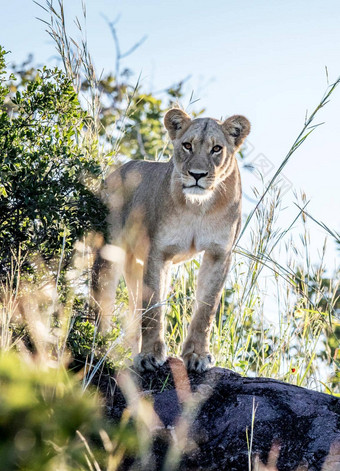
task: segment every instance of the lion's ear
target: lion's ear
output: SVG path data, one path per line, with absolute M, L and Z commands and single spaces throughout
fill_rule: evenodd
M 248 135 L 250 131 L 251 127 L 250 123 L 246 117 L 239 115 L 234 115 L 229 118 L 222 123 L 223 130 L 227 136 L 231 139 L 234 144 L 236 148 L 240 147 L 244 140 Z
M 164 124 L 168 132 L 171 139 L 172 140 L 176 139 L 179 131 L 187 127 L 191 121 L 191 119 L 185 112 L 177 108 L 169 110 L 166 114 L 164 118 Z

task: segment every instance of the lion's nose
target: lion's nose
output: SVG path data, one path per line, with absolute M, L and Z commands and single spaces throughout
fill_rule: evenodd
M 200 173 L 196 172 L 188 171 L 189 175 L 190 174 L 194 179 L 195 177 L 196 183 L 202 178 L 207 176 L 208 174 L 208 172 L 198 172 Z

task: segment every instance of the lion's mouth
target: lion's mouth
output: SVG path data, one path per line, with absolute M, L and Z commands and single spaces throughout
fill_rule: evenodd
M 205 190 L 207 189 L 197 184 L 192 184 L 194 185 L 183 185 L 183 189 L 195 188 L 199 188 L 203 190 Z
M 209 188 L 205 188 L 201 186 L 196 184 L 197 185 L 183 185 L 183 193 L 185 196 L 186 200 L 193 204 L 202 204 L 211 198 L 211 197 L 213 193 Z

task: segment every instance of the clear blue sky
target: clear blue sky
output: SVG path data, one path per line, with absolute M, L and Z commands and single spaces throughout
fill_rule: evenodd
M 190 74 L 191 78 L 187 85 L 188 97 L 192 89 L 200 102 L 195 107 L 205 107 L 208 115 L 218 118 L 237 113 L 245 114 L 252 123 L 252 132 L 249 139 L 254 149 L 249 160 L 262 153 L 275 167 L 279 165 L 303 125 L 306 110 L 311 111 L 322 96 L 327 86 L 325 65 L 328 69 L 330 83 L 340 76 L 340 2 L 336 0 L 286 0 L 281 2 L 266 0 L 185 0 L 160 1 L 156 0 L 87 0 L 87 26 L 90 49 L 98 70 L 114 70 L 114 48 L 111 36 L 102 14 L 112 20 L 121 14 L 117 29 L 123 52 L 146 34 L 148 38 L 135 53 L 127 58 L 123 64 L 133 70 L 137 77 L 140 72 L 145 89 L 160 90 Z M 315 123 L 325 121 L 291 159 L 283 174 L 292 182 L 292 189 L 285 197 L 284 221 L 289 221 L 295 212 L 293 205 L 293 191 L 304 190 L 311 202 L 308 209 L 311 214 L 336 230 L 340 230 L 339 198 L 340 190 L 340 86 Z M 33 53 L 37 63 L 53 63 L 54 46 L 45 31 L 45 25 L 34 17 L 47 18 L 43 10 L 29 0 L 12 0 L 1 5 L 0 43 L 13 53 L 7 59 L 17 63 Z M 70 27 L 75 16 L 81 16 L 81 2 L 77 0 L 65 0 Z M 254 176 L 244 175 L 244 187 L 246 194 L 251 194 L 251 186 L 259 184 Z M 314 245 L 320 246 L 323 233 L 312 224 Z

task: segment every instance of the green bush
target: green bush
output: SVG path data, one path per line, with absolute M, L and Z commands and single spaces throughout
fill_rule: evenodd
M 66 471 L 76 469 L 87 469 L 85 454 L 85 446 L 78 433 L 87 439 L 99 437 L 99 431 L 103 425 L 98 402 L 95 397 L 88 394 L 82 393 L 80 386 L 63 369 L 41 368 L 32 362 L 27 363 L 15 355 L 3 355 L 0 359 L 0 469 L 8 471 L 14 470 L 39 471 L 62 469 Z
M 106 208 L 91 190 L 91 177 L 100 175 L 101 169 L 95 148 L 87 149 L 85 143 L 79 143 L 80 130 L 87 124 L 89 119 L 82 109 L 70 80 L 58 69 L 51 70 L 44 68 L 12 97 L 7 82 L 4 50 L 0 46 L 0 243 L 0 278 L 7 274 L 13 257 L 26 261 L 25 266 L 30 267 L 29 262 L 36 256 L 42 257 L 46 263 L 60 258 L 62 253 L 65 262 L 69 261 L 72 251 L 73 243 L 85 232 L 91 230 L 105 233 L 105 224 Z
M 67 339 L 67 346 L 72 356 L 73 360 L 70 366 L 72 370 L 77 371 L 87 365 L 87 369 L 92 362 L 94 367 L 99 362 L 102 366 L 101 371 L 103 367 L 109 374 L 113 374 L 116 367 L 122 367 L 129 355 L 124 346 L 120 340 L 122 333 L 120 325 L 116 319 L 110 331 L 104 333 L 100 332 L 93 322 L 87 320 L 83 321 L 79 318 L 75 318 Z M 114 347 L 114 355 L 107 355 L 113 345 Z

